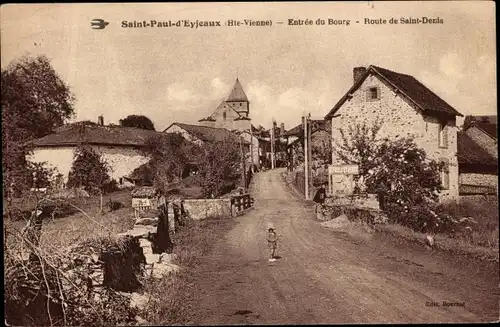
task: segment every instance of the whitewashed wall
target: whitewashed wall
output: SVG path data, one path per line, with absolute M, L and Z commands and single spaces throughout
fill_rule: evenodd
M 130 174 L 135 169 L 143 164 L 147 163 L 149 159 L 145 156 L 137 149 L 126 147 L 98 146 L 93 145 L 92 149 L 101 154 L 103 159 L 106 161 L 110 168 L 109 176 L 117 181 L 121 178 Z M 32 162 L 46 162 L 51 167 L 56 168 L 57 172 L 64 176 L 64 183 L 66 183 L 73 163 L 75 147 L 44 147 L 34 149 L 33 153 L 26 158 Z

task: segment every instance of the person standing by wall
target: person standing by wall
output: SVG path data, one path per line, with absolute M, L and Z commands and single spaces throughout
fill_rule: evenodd
M 324 204 L 327 196 L 326 191 L 326 187 L 327 183 L 325 182 L 323 183 L 322 183 L 320 187 L 317 191 L 313 199 L 314 202 L 316 203 L 315 212 L 316 213 L 322 212 L 324 208 Z

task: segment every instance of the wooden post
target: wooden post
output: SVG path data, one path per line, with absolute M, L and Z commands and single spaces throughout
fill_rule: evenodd
M 162 253 L 164 252 L 171 253 L 172 251 L 173 244 L 170 238 L 169 231 L 168 206 L 168 202 L 164 201 L 164 202 L 160 207 L 160 213 L 155 241 L 158 253 Z
M 271 142 L 271 169 L 274 169 L 275 167 L 274 154 L 275 150 L 274 145 L 275 145 L 274 142 L 275 137 L 274 132 L 274 121 L 273 119 L 272 124 L 270 136 Z
M 100 194 L 100 212 L 102 215 L 103 211 L 103 192 L 101 189 Z
M 306 115 L 303 119 L 304 123 L 304 169 L 305 185 L 305 189 L 304 191 L 306 200 L 309 200 L 309 173 L 308 169 L 309 167 L 308 160 L 309 162 L 308 153 L 309 155 L 308 146 L 308 118 Z
M 311 116 L 309 112 L 307 123 L 308 125 L 308 135 L 307 133 L 308 141 L 308 172 L 309 176 L 308 183 L 309 181 L 308 188 L 309 192 L 308 194 L 310 197 L 310 193 L 312 189 L 312 138 L 312 131 Z

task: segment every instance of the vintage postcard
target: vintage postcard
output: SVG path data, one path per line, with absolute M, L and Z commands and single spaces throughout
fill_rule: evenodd
M 255 324 L 460 323 L 499 321 L 499 255 L 496 26 L 494 1 L 335 1 L 329 2 L 281 2 L 6 4 L 0 10 L 5 324 L 14 326 L 217 325 Z

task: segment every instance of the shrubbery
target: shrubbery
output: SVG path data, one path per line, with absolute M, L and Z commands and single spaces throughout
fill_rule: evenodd
M 347 137 L 345 132 L 341 130 L 342 144 L 336 146 L 334 150 L 340 159 L 346 163 L 359 165 L 360 174 L 357 178 L 359 187 L 365 188 L 368 193 L 378 193 L 381 208 L 387 215 L 390 221 L 406 226 L 418 231 L 426 232 L 439 230 L 440 220 L 444 219 L 435 213 L 434 209 L 437 205 L 438 196 L 441 188 L 439 173 L 441 166 L 436 161 L 427 159 L 425 150 L 418 148 L 412 137 L 390 140 L 386 139 L 380 140 L 376 138 L 380 127 L 380 122 L 370 126 L 362 124 L 350 129 L 348 133 L 351 137 Z
M 109 168 L 107 164 L 98 153 L 89 147 L 81 146 L 76 149 L 73 164 L 68 176 L 67 186 L 71 188 L 77 188 L 82 187 L 91 194 L 101 194 L 106 190 L 113 189 L 112 182 L 108 174 Z

